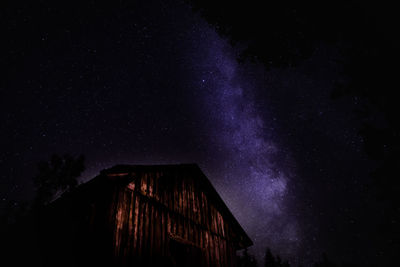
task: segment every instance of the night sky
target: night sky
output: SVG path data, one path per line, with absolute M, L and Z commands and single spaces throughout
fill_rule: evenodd
M 0 199 L 3 203 L 29 201 L 35 196 L 32 179 L 36 172 L 36 164 L 56 153 L 85 154 L 86 170 L 79 181 L 88 181 L 103 169 L 118 164 L 148 164 L 197 163 L 208 177 L 227 205 L 254 242 L 251 250 L 261 264 L 266 246 L 290 261 L 309 263 L 319 258 L 323 252 L 337 260 L 356 260 L 362 263 L 373 262 L 380 252 L 375 241 L 379 239 L 376 228 L 380 206 L 372 192 L 370 173 L 377 164 L 365 154 L 363 139 L 358 133 L 361 123 L 354 110 L 364 102 L 356 97 L 331 99 L 336 83 L 347 79 L 343 74 L 343 58 L 337 46 L 320 42 L 310 57 L 295 66 L 266 69 L 260 62 L 237 62 L 242 45 L 233 46 L 188 5 L 179 1 L 138 1 L 134 4 L 120 3 L 110 6 L 92 2 L 78 6 L 45 3 L 5 4 L 1 11 L 2 31 L 1 43 L 0 122 Z

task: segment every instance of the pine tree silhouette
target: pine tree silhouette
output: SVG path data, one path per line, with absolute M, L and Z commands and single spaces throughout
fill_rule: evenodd
M 271 248 L 267 248 L 264 258 L 264 267 L 274 267 L 276 266 L 276 262 L 275 258 L 272 253 L 270 249 Z
M 70 155 L 66 154 L 64 156 L 54 155 L 47 161 L 42 161 L 38 163 L 38 174 L 33 178 L 37 193 L 35 200 L 36 204 L 46 204 L 52 200 L 56 193 L 71 190 L 78 184 L 77 179 L 84 170 L 85 169 L 84 162 L 84 156 L 82 155 L 76 158 Z

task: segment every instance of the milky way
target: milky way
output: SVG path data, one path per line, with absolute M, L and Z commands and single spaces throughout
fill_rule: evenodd
M 272 115 L 267 118 L 262 115 L 268 113 L 264 109 L 262 113 L 258 111 L 254 101 L 254 86 L 266 86 L 261 83 L 252 81 L 240 70 L 243 66 L 238 64 L 234 49 L 209 28 L 203 25 L 202 33 L 206 36 L 202 53 L 203 59 L 194 63 L 195 75 L 203 91 L 202 102 L 206 107 L 209 124 L 209 137 L 222 156 L 220 160 L 220 167 L 223 180 L 218 184 L 218 188 L 227 199 L 228 205 L 247 231 L 254 242 L 253 250 L 259 260 L 261 260 L 265 248 L 269 247 L 278 251 L 287 257 L 294 256 L 301 243 L 296 219 L 290 213 L 287 197 L 288 192 L 287 187 L 291 178 L 289 174 L 291 170 L 286 170 L 276 163 L 275 157 L 282 153 L 278 144 L 271 139 L 268 126 L 272 124 L 274 119 Z

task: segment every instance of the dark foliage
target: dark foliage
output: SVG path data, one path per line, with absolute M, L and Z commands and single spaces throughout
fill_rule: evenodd
M 267 248 L 264 259 L 264 266 L 267 267 L 272 267 L 276 266 L 276 260 L 274 256 L 272 254 L 271 250 L 268 248 Z
M 254 256 L 248 253 L 247 249 L 245 249 L 242 254 L 239 258 L 238 263 L 239 263 L 239 267 L 257 267 L 257 262 Z
M 49 202 L 57 192 L 74 189 L 78 183 L 77 179 L 84 170 L 84 156 L 82 155 L 76 158 L 67 154 L 63 156 L 53 155 L 49 161 L 42 161 L 38 163 L 38 174 L 34 178 L 34 183 L 37 191 L 36 202 L 44 204 Z
M 328 259 L 327 255 L 325 254 L 322 255 L 322 260 L 315 263 L 314 263 L 313 267 L 336 267 L 336 265 Z
M 264 258 L 264 266 L 267 267 L 290 267 L 289 261 L 285 260 L 283 262 L 279 255 L 274 256 L 271 251 L 270 248 L 267 248 Z
M 33 178 L 37 193 L 34 203 L 34 205 L 12 201 L 2 208 L 2 212 L 0 215 L 0 226 L 1 230 L 0 251 L 4 253 L 3 262 L 9 263 L 14 266 L 24 266 L 29 264 L 31 266 L 41 266 L 45 265 L 41 258 L 42 247 L 40 244 L 44 240 L 43 229 L 49 227 L 44 227 L 44 222 L 49 221 L 45 219 L 42 213 L 44 212 L 43 206 L 53 199 L 58 192 L 70 191 L 78 185 L 77 179 L 84 170 L 84 156 L 73 157 L 67 154 L 63 156 L 53 155 L 50 160 L 38 162 L 38 174 Z M 66 235 L 71 234 L 69 231 L 73 225 L 70 221 L 65 220 L 61 225 Z M 54 235 L 53 238 L 57 239 L 60 235 Z

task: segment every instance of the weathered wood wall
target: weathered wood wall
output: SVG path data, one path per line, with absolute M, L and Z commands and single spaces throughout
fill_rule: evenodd
M 152 261 L 160 259 L 164 262 L 180 261 L 173 255 L 171 242 L 176 242 L 184 244 L 191 249 L 188 253 L 194 262 L 192 266 L 235 266 L 236 256 L 235 244 L 237 235 L 230 223 L 219 211 L 206 193 L 200 179 L 190 172 L 178 172 L 149 171 L 132 174 L 125 174 L 131 176 L 132 180 L 128 185 L 116 187 L 109 211 L 109 223 L 113 227 L 114 257 L 123 265 L 138 262 Z
M 236 250 L 252 245 L 251 241 L 230 212 L 208 180 L 201 172 L 199 168 L 192 166 L 171 165 L 158 167 L 150 166 L 118 166 L 105 170 L 102 174 L 55 201 L 43 210 L 37 221 L 40 229 L 38 247 L 40 248 L 42 261 L 40 266 L 53 266 L 56 261 L 58 266 L 170 266 L 212 267 L 236 266 Z

